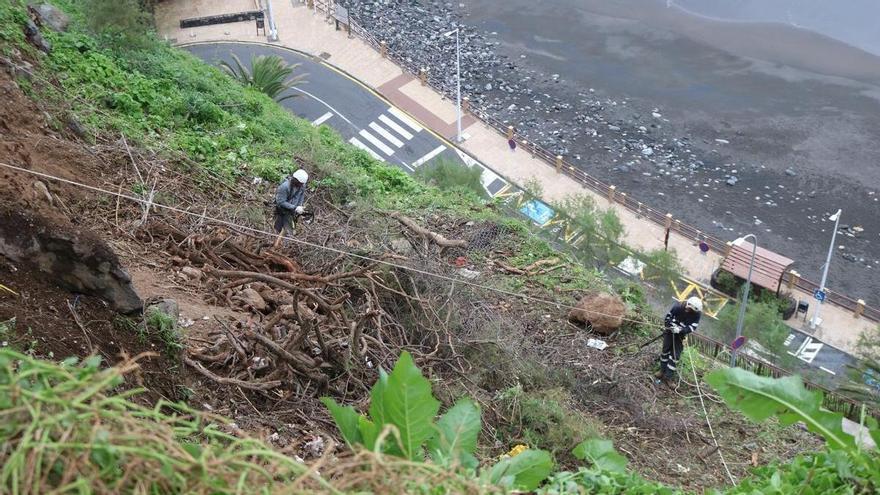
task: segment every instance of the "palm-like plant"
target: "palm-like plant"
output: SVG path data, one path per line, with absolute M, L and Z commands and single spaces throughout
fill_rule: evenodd
M 250 70 L 243 64 L 236 54 L 231 54 L 233 64 L 224 61 L 219 64 L 220 68 L 243 85 L 253 87 L 279 102 L 299 95 L 291 94 L 280 96 L 283 92 L 305 82 L 305 77 L 309 74 L 291 75 L 301 64 L 287 64 L 281 57 L 273 55 L 268 56 L 260 55 L 252 57 Z

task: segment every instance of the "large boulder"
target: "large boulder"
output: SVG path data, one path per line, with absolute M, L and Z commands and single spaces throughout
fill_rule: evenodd
M 589 324 L 594 332 L 603 335 L 610 335 L 622 325 L 627 310 L 626 305 L 619 296 L 605 293 L 594 292 L 586 295 L 579 301 L 575 308 L 570 311 L 568 316 L 570 321 L 582 324 Z
M 131 278 L 124 270 L 114 252 L 95 235 L 83 230 L 73 228 L 69 224 L 14 207 L 0 207 L 0 254 L 15 262 L 30 265 L 44 273 L 49 280 L 74 292 L 93 295 L 103 298 L 117 311 L 128 314 L 142 310 L 143 303 L 131 284 Z
M 33 11 L 42 24 L 47 26 L 57 32 L 67 31 L 66 30 L 70 23 L 70 19 L 66 14 L 56 7 L 48 3 L 42 3 L 31 7 Z

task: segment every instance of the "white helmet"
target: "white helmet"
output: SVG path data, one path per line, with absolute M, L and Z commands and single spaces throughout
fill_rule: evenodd
M 292 175 L 292 177 L 298 181 L 303 185 L 307 183 L 309 176 L 308 174 L 305 170 L 301 169 L 297 169 Z
M 693 310 L 699 313 L 703 312 L 702 311 L 702 300 L 698 297 L 694 296 L 687 299 L 685 307 Z

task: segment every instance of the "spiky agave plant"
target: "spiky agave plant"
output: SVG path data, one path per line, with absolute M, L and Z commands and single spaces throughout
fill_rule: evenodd
M 221 69 L 243 85 L 252 87 L 264 93 L 276 101 L 280 102 L 298 95 L 296 93 L 280 96 L 285 91 L 305 82 L 305 78 L 308 74 L 291 75 L 301 64 L 287 64 L 281 57 L 273 55 L 258 55 L 251 58 L 251 69 L 246 68 L 237 55 L 231 54 L 233 64 L 223 61 L 218 65 Z

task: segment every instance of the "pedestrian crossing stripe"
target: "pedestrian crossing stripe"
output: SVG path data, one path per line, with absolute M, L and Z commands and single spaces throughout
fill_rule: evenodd
M 387 126 L 396 132 L 406 140 L 411 140 L 414 136 L 409 132 L 384 114 L 379 116 L 379 120 Z
M 429 161 L 447 149 L 445 145 L 441 145 L 436 148 L 422 157 L 411 164 L 411 168 L 417 168 L 425 163 Z
M 332 112 L 328 112 L 313 121 L 312 122 L 313 125 L 317 127 L 324 123 L 334 115 Z
M 389 107 L 388 112 L 392 114 L 395 117 L 417 133 L 422 131 L 423 129 L 420 125 L 413 120 L 403 112 L 394 107 Z
M 385 155 L 390 156 L 394 154 L 394 150 L 393 150 L 388 146 L 372 134 L 365 129 L 359 131 L 359 135 L 368 141 L 374 146 L 384 153 Z
M 389 142 L 399 148 L 403 147 L 404 143 L 391 134 L 391 133 L 379 125 L 374 121 L 369 124 L 369 127 L 384 138 Z

